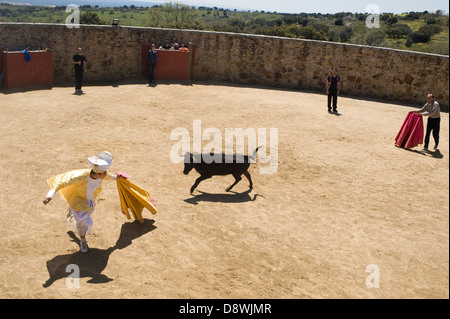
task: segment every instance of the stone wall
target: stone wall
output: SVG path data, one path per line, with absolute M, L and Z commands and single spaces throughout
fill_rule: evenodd
M 79 28 L 70 29 L 61 24 L 0 23 L 0 47 L 5 47 L 10 50 L 45 46 L 53 48 L 55 82 L 73 81 L 73 68 L 71 64 L 71 58 L 78 46 L 82 47 L 88 59 L 88 71 L 85 81 L 94 82 L 117 80 L 136 77 L 140 75 L 140 45 L 146 43 L 160 43 L 165 39 L 175 37 L 180 42 L 191 42 L 197 47 L 194 80 L 214 80 L 253 85 L 262 85 L 303 90 L 324 92 L 327 77 L 332 67 L 336 67 L 342 79 L 341 95 L 394 101 L 414 105 L 424 105 L 427 92 L 433 92 L 444 110 L 449 110 L 449 57 L 430 54 L 329 42 L 227 33 L 185 30 L 130 27 L 92 26 L 83 25 Z

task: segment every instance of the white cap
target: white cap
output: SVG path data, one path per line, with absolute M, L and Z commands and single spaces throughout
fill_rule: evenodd
M 113 162 L 113 157 L 110 152 L 105 151 L 103 152 L 102 152 L 96 156 L 89 157 L 87 160 L 91 166 L 92 170 L 96 173 L 102 173 L 108 170 L 112 164 Z

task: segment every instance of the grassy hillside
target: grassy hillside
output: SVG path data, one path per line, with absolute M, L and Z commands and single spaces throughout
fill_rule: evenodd
M 120 19 L 120 25 L 128 26 L 160 27 L 219 31 L 257 34 L 361 44 L 448 55 L 449 51 L 449 17 L 439 11 L 435 13 L 423 12 L 413 12 L 395 15 L 385 13 L 380 16 L 380 28 L 370 29 L 366 27 L 367 14 L 343 12 L 335 14 L 285 14 L 274 12 L 242 11 L 203 7 L 195 8 L 179 4 L 170 3 L 149 8 L 143 7 L 128 6 L 109 8 L 86 6 L 81 7 L 81 23 L 92 24 L 110 24 L 114 18 Z M 63 7 L 26 6 L 5 4 L 0 4 L 0 22 L 64 23 L 68 14 Z

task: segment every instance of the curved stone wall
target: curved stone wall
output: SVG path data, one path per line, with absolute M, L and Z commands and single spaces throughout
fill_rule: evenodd
M 61 24 L 0 23 L 0 46 L 12 50 L 22 49 L 26 47 L 51 47 L 53 51 L 54 77 L 56 83 L 64 81 L 73 81 L 71 58 L 78 46 L 82 46 L 88 60 L 88 68 L 87 81 L 108 81 L 137 77 L 140 73 L 140 46 L 145 43 L 160 43 L 167 39 L 176 38 L 180 42 L 191 43 L 197 47 L 194 80 L 214 80 L 245 84 L 258 85 L 324 92 L 327 77 L 333 67 L 337 68 L 342 80 L 341 95 L 399 102 L 414 105 L 423 105 L 426 101 L 425 97 L 430 92 L 434 93 L 443 110 L 449 110 L 449 57 L 430 54 L 330 42 L 217 32 L 130 27 L 95 26 L 83 25 L 79 28 L 69 28 Z

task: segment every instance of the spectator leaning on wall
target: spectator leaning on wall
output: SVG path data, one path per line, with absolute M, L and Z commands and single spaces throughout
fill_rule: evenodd
M 158 48 L 161 49 L 170 50 L 172 47 L 171 48 L 170 44 L 168 40 L 165 40 L 164 44 L 163 44 Z
M 185 45 L 183 42 L 180 46 L 179 51 L 184 52 L 189 52 L 189 50 Z

